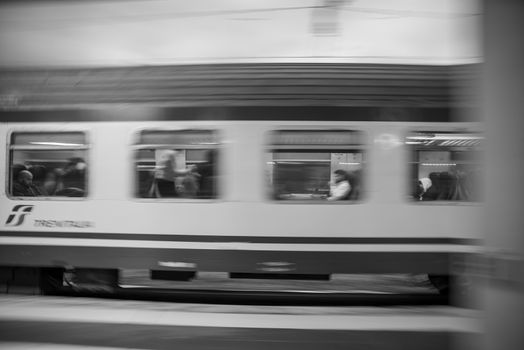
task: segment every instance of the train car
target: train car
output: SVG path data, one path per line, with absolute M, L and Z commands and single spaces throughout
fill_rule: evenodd
M 479 250 L 482 209 L 482 128 L 472 94 L 478 65 L 445 66 L 349 64 L 281 64 L 255 63 L 39 70 L 5 70 L 0 73 L 1 112 L 0 185 L 0 262 L 3 286 L 17 280 L 16 271 L 60 279 L 65 270 L 85 271 L 116 284 L 119 269 L 145 269 L 175 275 L 193 275 L 203 271 L 226 272 L 237 277 L 316 277 L 353 273 L 419 273 L 450 276 L 456 263 Z

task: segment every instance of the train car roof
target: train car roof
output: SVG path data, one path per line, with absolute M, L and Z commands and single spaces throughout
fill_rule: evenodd
M 475 108 L 479 64 L 444 66 L 371 64 L 333 64 L 319 63 L 297 64 L 258 63 L 254 64 L 215 64 L 95 68 L 29 69 L 0 69 L 0 108 L 4 111 L 86 109 L 127 105 L 135 106 L 221 109 L 234 107 L 255 108 L 330 108 L 334 109 L 347 108 L 411 108 L 440 109 Z M 6 113 L 1 113 L 4 120 Z

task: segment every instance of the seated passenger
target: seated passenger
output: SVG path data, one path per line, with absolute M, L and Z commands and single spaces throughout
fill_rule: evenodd
M 481 195 L 480 191 L 481 187 L 481 175 L 480 170 L 476 169 L 472 169 L 471 171 L 465 172 L 461 181 L 461 185 L 465 194 L 465 199 L 471 201 L 481 201 Z
M 86 170 L 87 166 L 85 162 L 82 158 L 71 158 L 63 169 L 55 169 L 54 183 L 53 179 L 49 179 L 48 186 L 54 188 L 54 195 L 58 196 L 73 197 L 85 197 L 86 193 L 85 189 L 86 187 Z
M 414 198 L 417 200 L 423 200 L 424 195 L 432 185 L 432 181 L 428 178 L 422 178 L 417 181 L 417 186 L 416 190 L 414 194 Z
M 215 198 L 215 188 L 216 176 L 215 172 L 216 160 L 217 153 L 216 150 L 208 150 L 206 157 L 206 162 L 197 166 L 197 171 L 200 176 L 199 179 L 198 189 L 198 198 Z
M 176 160 L 176 151 L 170 150 L 163 153 L 156 170 L 155 175 L 155 183 L 160 197 L 178 197 L 181 193 L 177 193 L 176 182 L 176 178 L 185 176 L 191 173 L 195 170 L 194 166 L 183 169 L 177 169 Z
M 348 176 L 346 171 L 339 169 L 334 171 L 334 183 L 330 183 L 330 196 L 326 199 L 332 201 L 339 200 L 343 200 L 347 199 L 351 189 L 351 187 L 348 180 Z
M 441 172 L 439 175 L 440 187 L 439 196 L 438 194 L 437 200 L 452 200 L 455 188 L 455 180 L 452 175 L 447 172 Z
M 10 186 L 11 193 L 14 191 L 12 190 L 14 185 L 17 181 L 18 176 L 22 170 L 29 170 L 27 166 L 26 165 L 17 163 L 18 164 L 13 164 L 11 167 L 11 173 L 10 178 L 11 188 Z
M 44 189 L 46 195 L 51 196 L 55 195 L 55 194 L 58 189 L 59 182 L 58 181 L 58 176 L 57 171 L 54 169 L 46 173 L 43 184 L 43 191 Z
M 440 174 L 437 172 L 433 172 L 429 174 L 429 179 L 431 183 L 430 187 L 422 194 L 422 200 L 424 201 L 437 200 L 440 194 Z
M 199 180 L 200 176 L 196 173 L 189 173 L 184 176 L 179 181 L 175 182 L 177 183 L 176 189 L 179 196 L 186 198 L 196 198 L 199 190 Z
M 85 190 L 86 176 L 86 170 L 87 166 L 85 162 L 82 158 L 71 158 L 68 163 L 64 168 L 62 178 L 62 185 L 64 189 L 68 188 L 72 188 L 79 189 L 83 191 Z
M 361 185 L 362 173 L 360 168 L 359 170 L 352 171 L 354 172 L 348 174 L 348 179 L 350 186 L 350 191 L 347 197 L 347 199 L 352 200 L 358 200 L 360 197 L 361 189 Z
M 20 171 L 25 170 L 29 170 L 27 166 L 26 165 L 17 163 L 18 164 L 13 164 L 11 168 L 12 173 L 14 181 L 17 177 Z
M 139 198 L 157 198 L 158 196 L 156 186 L 154 179 L 154 171 L 148 170 L 143 171 L 138 171 L 138 186 L 137 190 Z
M 40 191 L 32 184 L 33 176 L 29 170 L 23 170 L 18 173 L 16 181 L 13 184 L 13 196 L 28 196 L 33 197 L 42 195 Z
M 32 182 L 34 186 L 38 189 L 41 194 L 45 196 L 49 194 L 44 187 L 44 182 L 48 172 L 46 167 L 42 165 L 32 165 L 28 170 L 32 173 L 33 177 L 33 181 Z
M 471 200 L 472 196 L 470 184 L 470 178 L 469 180 L 467 172 L 457 167 L 452 175 L 454 178 L 454 186 L 452 194 L 452 200 L 462 200 L 466 201 Z

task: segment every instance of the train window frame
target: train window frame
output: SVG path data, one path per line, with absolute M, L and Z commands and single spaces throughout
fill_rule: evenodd
M 91 151 L 92 145 L 90 141 L 90 134 L 88 130 L 78 129 L 65 130 L 49 129 L 30 129 L 16 128 L 8 131 L 7 136 L 7 145 L 6 150 L 7 154 L 6 161 L 5 193 L 7 197 L 12 200 L 33 201 L 83 201 L 88 200 L 92 196 L 90 183 L 91 173 Z M 12 184 L 14 180 L 12 176 L 13 156 L 13 152 L 21 150 L 50 151 L 84 150 L 82 158 L 86 164 L 84 178 L 84 196 L 51 195 L 31 196 L 17 196 L 12 194 Z M 32 134 L 39 135 L 46 134 L 50 135 L 67 134 L 81 134 L 83 139 L 84 143 L 74 144 L 69 145 L 58 142 L 55 143 L 51 141 L 47 142 L 39 141 L 32 145 L 16 145 L 13 141 L 13 137 L 19 134 L 22 135 Z
M 280 150 L 293 151 L 290 153 L 323 153 L 321 151 L 330 151 L 337 150 L 343 152 L 328 152 L 333 154 L 342 153 L 357 153 L 361 155 L 360 166 L 360 182 L 366 182 L 364 178 L 368 171 L 366 166 L 368 155 L 368 136 L 365 130 L 357 128 L 317 127 L 299 127 L 295 126 L 287 127 L 284 126 L 280 128 L 273 128 L 265 132 L 264 139 L 264 146 L 262 150 L 262 158 L 264 165 L 264 177 L 265 199 L 272 203 L 286 205 L 300 204 L 321 205 L 355 205 L 362 204 L 365 199 L 365 185 L 359 187 L 360 193 L 358 199 L 331 200 L 327 200 L 326 195 L 321 196 L 311 195 L 311 197 L 302 199 L 294 199 L 276 198 L 275 193 L 274 185 L 271 180 L 273 175 L 268 168 L 269 163 L 274 163 L 274 159 L 268 159 L 268 155 L 272 155 L 280 148 L 272 142 L 274 133 L 291 132 L 310 132 L 327 133 L 332 132 L 343 133 L 347 133 L 353 137 L 358 139 L 359 143 L 350 145 L 333 145 L 325 144 L 293 145 L 289 147 L 281 147 Z M 329 179 L 333 179 L 333 173 L 330 168 Z M 332 159 L 323 161 L 331 163 Z M 310 150 L 314 152 L 306 152 Z
M 467 152 L 467 147 L 477 153 L 477 160 L 472 162 L 459 162 L 455 161 L 438 165 L 446 166 L 447 165 L 451 166 L 459 164 L 471 164 L 479 166 L 479 182 L 476 187 L 478 192 L 476 195 L 480 197 L 476 200 L 466 200 L 444 199 L 429 200 L 415 199 L 413 191 L 413 186 L 415 177 L 413 177 L 413 166 L 420 163 L 417 153 L 422 150 L 417 148 L 415 143 L 417 135 L 454 135 L 466 137 L 465 140 L 469 137 L 474 141 L 476 136 L 481 142 L 485 140 L 485 133 L 476 128 L 458 129 L 453 130 L 429 129 L 412 129 L 405 132 L 403 143 L 405 147 L 407 177 L 405 182 L 406 186 L 403 195 L 407 202 L 414 205 L 425 206 L 481 206 L 484 200 L 484 194 L 482 193 L 483 169 L 482 162 L 484 151 L 482 144 L 478 147 L 473 146 L 459 145 L 453 146 L 457 148 L 452 152 Z M 427 151 L 433 151 L 438 150 L 436 146 L 424 150 Z M 455 150 L 462 148 L 461 150 Z
M 192 198 L 179 196 L 171 197 L 144 197 L 140 196 L 140 181 L 137 167 L 138 151 L 154 148 L 156 150 L 171 150 L 175 151 L 180 150 L 208 150 L 212 149 L 216 151 L 216 156 L 219 160 L 223 155 L 223 132 L 219 129 L 215 127 L 198 127 L 180 128 L 146 127 L 135 130 L 133 137 L 131 148 L 131 160 L 130 165 L 132 174 L 131 191 L 131 197 L 134 201 L 153 203 L 203 203 L 216 202 L 220 201 L 223 195 L 221 188 L 222 182 L 220 174 L 222 174 L 221 160 L 215 161 L 214 165 L 215 179 L 213 184 L 214 194 L 211 198 Z M 141 138 L 144 133 L 183 133 L 186 132 L 209 132 L 216 142 L 204 143 L 199 145 L 175 144 L 169 144 L 141 143 Z M 189 147 L 187 148 L 173 148 L 178 146 Z M 152 170 L 156 170 L 156 163 L 155 166 Z M 155 186 L 151 184 L 152 189 Z

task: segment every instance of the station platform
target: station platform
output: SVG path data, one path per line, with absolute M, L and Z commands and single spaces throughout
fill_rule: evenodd
M 72 298 L 39 296 L 1 295 L 0 300 L 0 349 L 46 349 L 46 345 L 53 348 L 90 349 L 317 349 L 445 349 L 466 349 L 482 340 L 482 319 L 479 311 L 452 307 L 318 307 L 185 304 L 120 300 L 108 300 L 93 298 Z

